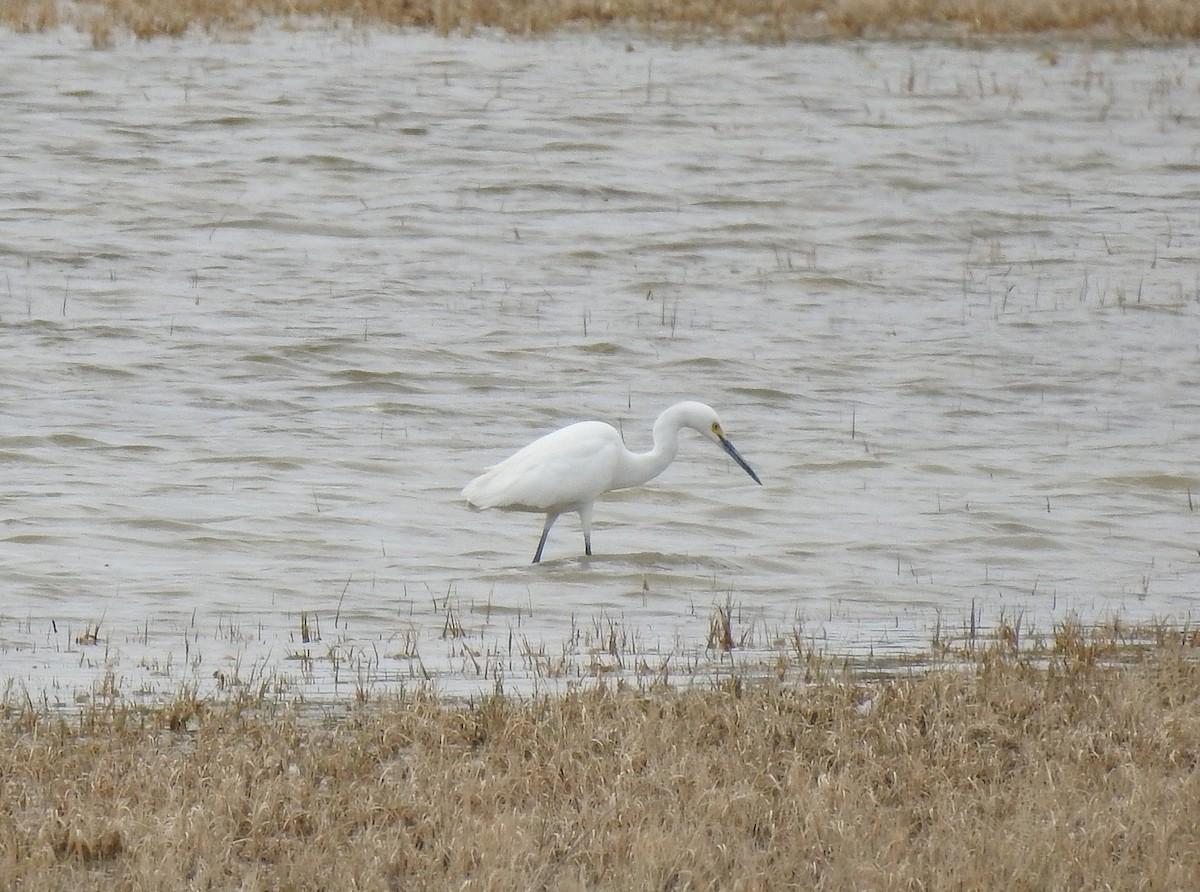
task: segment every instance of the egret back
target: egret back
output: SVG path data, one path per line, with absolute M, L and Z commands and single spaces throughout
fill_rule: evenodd
M 463 495 L 474 507 L 550 513 L 556 511 L 574 510 L 580 505 L 592 502 L 601 494 L 613 488 L 613 481 L 626 451 L 617 431 L 607 423 L 592 421 L 573 424 L 540 438 L 470 482 L 463 490 Z

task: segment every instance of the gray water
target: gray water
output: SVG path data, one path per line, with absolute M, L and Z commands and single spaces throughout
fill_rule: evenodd
M 10 695 L 58 706 L 102 693 L 155 699 L 189 686 L 316 699 L 430 684 L 442 691 L 551 691 L 599 677 L 680 679 L 807 652 L 883 656 L 928 650 L 932 637 L 1014 620 L 1036 633 L 1064 621 L 1190 620 L 1200 582 L 1200 55 L 1194 47 L 1119 51 L 856 43 L 762 48 L 713 42 L 678 46 L 630 35 L 453 38 L 341 28 L 129 43 L 96 52 L 77 34 L 0 35 L 0 456 L 0 671 Z M 585 560 L 577 517 L 559 520 L 540 566 L 529 565 L 542 523 L 535 515 L 469 512 L 458 494 L 468 479 L 544 432 L 585 417 L 619 424 L 631 448 L 646 449 L 656 413 L 683 397 L 709 401 L 765 485 L 759 488 L 713 446 L 693 435 L 661 478 L 598 505 L 594 557 Z M 740 646 L 730 656 L 708 645 L 721 607 Z

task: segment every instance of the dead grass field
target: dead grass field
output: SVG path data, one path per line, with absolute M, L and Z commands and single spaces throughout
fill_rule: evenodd
M 1002 637 L 964 662 L 870 681 L 833 666 L 804 680 L 735 681 L 686 689 L 601 687 L 532 700 L 495 696 L 468 703 L 443 702 L 428 693 L 343 709 L 336 719 L 277 706 L 200 702 L 185 693 L 164 709 L 144 710 L 99 700 L 76 715 L 48 714 L 11 701 L 0 718 L 0 888 L 25 890 L 382 889 L 727 890 L 1200 889 L 1200 640 L 1188 630 L 1158 629 L 1151 643 L 1133 647 L 1064 629 L 1039 653 L 1019 653 Z
M 97 0 L 78 4 L 61 0 L 0 0 L 0 22 L 18 31 L 37 31 L 66 24 L 91 33 L 97 46 L 109 44 L 117 33 L 131 33 L 139 38 L 181 35 L 191 27 L 210 31 L 250 29 L 265 19 L 333 18 L 363 25 L 382 24 L 435 29 L 440 33 L 467 32 L 484 26 L 521 34 L 545 33 L 566 27 L 624 26 L 680 33 L 715 33 L 761 41 L 911 36 L 953 37 L 1048 34 L 1085 36 L 1111 42 L 1147 42 L 1200 39 L 1200 5 L 1193 0 L 883 0 L 569 0 Z

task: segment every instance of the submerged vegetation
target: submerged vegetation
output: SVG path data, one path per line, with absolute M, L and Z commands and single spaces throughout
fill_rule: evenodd
M 1191 0 L 1066 0 L 1049 3 L 1033 0 L 686 0 L 676 3 L 640 0 L 97 0 L 79 4 L 50 0 L 6 0 L 0 3 L 0 21 L 17 30 L 38 31 L 67 24 L 90 32 L 97 46 L 110 42 L 116 33 L 129 32 L 140 38 L 179 36 L 192 28 L 211 30 L 252 28 L 264 19 L 330 18 L 363 24 L 429 28 L 441 33 L 468 32 L 476 28 L 496 28 L 519 34 L 547 33 L 561 28 L 618 25 L 681 32 L 712 32 L 751 39 L 777 41 L 875 36 L 984 36 L 1062 33 L 1088 34 L 1115 41 L 1195 40 L 1200 37 L 1200 5 Z
M 314 714 L 280 703 L 205 700 L 186 690 L 161 708 L 143 709 L 100 697 L 73 714 L 40 710 L 11 696 L 0 717 L 0 783 L 6 808 L 0 823 L 0 886 L 28 890 L 264 888 L 739 889 L 1194 888 L 1200 879 L 1200 668 L 1195 631 L 1173 627 L 1085 630 L 1068 622 L 1034 646 L 1021 647 L 1012 624 L 985 640 L 934 643 L 939 665 L 872 679 L 841 664 L 809 665 L 808 678 L 731 678 L 681 687 L 598 683 L 549 697 L 484 696 L 465 703 L 420 692 Z

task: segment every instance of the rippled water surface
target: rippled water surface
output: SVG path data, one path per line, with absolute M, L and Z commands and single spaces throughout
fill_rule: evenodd
M 1200 586 L 1200 60 L 1195 48 L 1116 51 L 855 44 L 816 46 L 671 45 L 633 36 L 453 37 L 329 29 L 134 43 L 94 52 L 79 34 L 0 35 L 0 457 L 0 673 L 37 702 L 69 703 L 100 688 L 131 696 L 263 686 L 312 698 L 433 682 L 440 690 L 547 689 L 616 672 L 666 678 L 802 650 L 875 655 L 927 649 L 934 633 L 1009 619 L 1043 632 L 1062 619 L 1190 617 Z M 693 435 L 663 477 L 598 505 L 594 558 L 584 559 L 577 517 L 559 520 L 541 566 L 529 566 L 542 521 L 534 515 L 469 512 L 458 493 L 469 478 L 543 432 L 584 417 L 611 420 L 642 450 L 657 412 L 682 397 L 710 401 L 765 485 L 758 488 L 715 448 Z M 708 645 L 718 607 L 729 611 L 733 658 Z

